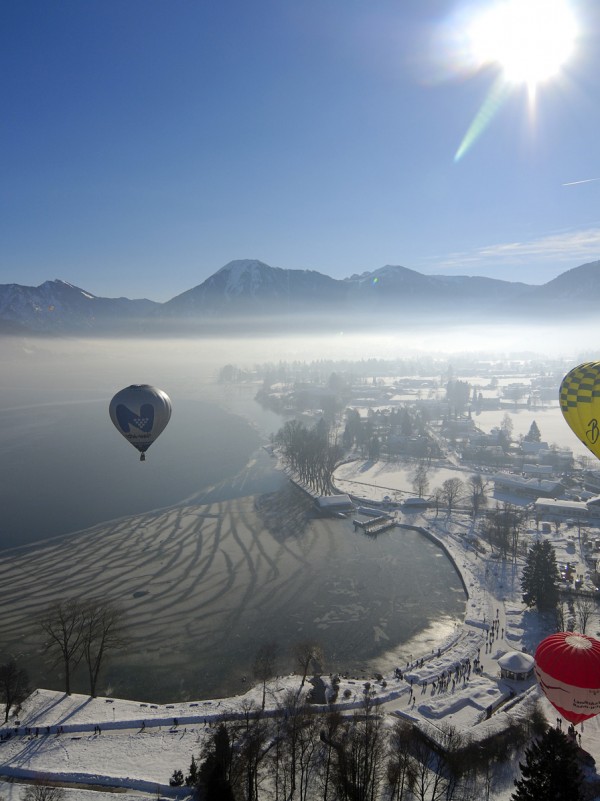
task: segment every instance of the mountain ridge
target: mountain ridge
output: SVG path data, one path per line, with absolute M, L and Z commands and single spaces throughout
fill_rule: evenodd
M 301 326 L 307 323 L 331 327 L 348 318 L 365 326 L 387 324 L 419 318 L 449 321 L 467 313 L 483 319 L 563 314 L 595 313 L 596 290 L 600 290 L 600 261 L 587 263 L 571 269 L 540 286 L 479 276 L 453 275 L 429 275 L 398 265 L 388 265 L 341 279 L 335 279 L 317 271 L 273 267 L 256 259 L 241 259 L 227 263 L 201 283 L 162 303 L 146 299 L 110 298 L 100 297 L 62 279 L 47 280 L 37 287 L 0 283 L 0 335 L 15 331 L 43 334 L 114 334 L 160 332 L 165 334 L 186 328 L 216 330 L 221 322 L 237 329 L 261 325 L 271 328 Z

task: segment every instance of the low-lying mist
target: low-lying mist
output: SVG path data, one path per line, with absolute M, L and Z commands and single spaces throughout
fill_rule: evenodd
M 481 358 L 557 358 L 577 360 L 596 359 L 597 324 L 592 320 L 525 325 L 506 322 L 485 324 L 468 320 L 446 324 L 432 324 L 431 320 L 398 321 L 395 327 L 382 328 L 368 325 L 357 319 L 345 319 L 325 332 L 313 329 L 308 320 L 303 330 L 287 333 L 281 328 L 261 334 L 250 326 L 243 332 L 227 335 L 186 335 L 145 338 L 43 337 L 0 337 L 0 363 L 4 372 L 0 400 L 2 406 L 7 392 L 12 393 L 22 381 L 23 389 L 32 390 L 46 383 L 58 390 L 61 385 L 80 391 L 117 387 L 123 383 L 148 382 L 157 383 L 164 378 L 189 388 L 213 379 L 224 364 L 233 362 L 247 369 L 258 363 L 286 361 L 393 359 L 423 355 L 450 359 L 454 356 Z

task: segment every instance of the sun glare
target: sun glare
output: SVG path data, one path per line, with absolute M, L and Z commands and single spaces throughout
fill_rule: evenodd
M 494 5 L 475 19 L 469 28 L 469 40 L 473 56 L 480 64 L 495 63 L 501 67 L 505 79 L 512 83 L 525 83 L 531 88 L 557 75 L 573 52 L 577 31 L 575 18 L 566 0 L 505 0 Z
M 475 70 L 487 65 L 496 65 L 500 71 L 491 89 L 463 138 L 454 158 L 456 163 L 466 154 L 488 126 L 515 87 L 526 85 L 531 117 L 534 113 L 537 87 L 541 84 L 557 77 L 574 51 L 579 30 L 576 19 L 568 0 L 495 0 L 470 20 L 463 29 L 463 59 Z

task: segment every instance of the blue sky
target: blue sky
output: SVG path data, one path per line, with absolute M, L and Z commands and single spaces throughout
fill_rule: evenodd
M 434 0 L 8 0 L 0 5 L 0 72 L 2 76 L 0 171 L 0 282 L 36 285 L 49 278 L 62 278 L 99 295 L 167 299 L 200 283 L 231 259 L 256 258 L 278 267 L 316 270 L 338 278 L 396 263 L 425 273 L 481 275 L 540 284 L 577 265 L 600 258 L 600 7 L 596 0 L 570 2 L 581 30 L 573 56 L 556 79 L 538 88 L 534 115 L 529 109 L 525 87 L 515 87 L 467 153 L 454 160 L 461 141 L 497 79 L 498 67 L 462 70 L 442 33 L 459 30 L 466 3 Z M 472 11 L 492 1 L 470 0 Z

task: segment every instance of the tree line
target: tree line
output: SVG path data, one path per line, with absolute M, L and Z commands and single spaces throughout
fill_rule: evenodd
M 180 768 L 174 771 L 170 781 L 173 786 L 186 785 L 196 790 L 199 798 L 215 801 L 382 801 L 474 801 L 487 797 L 503 780 L 502 762 L 523 748 L 532 735 L 540 735 L 547 729 L 543 716 L 535 709 L 525 721 L 511 724 L 507 730 L 476 742 L 468 735 L 447 724 L 440 724 L 436 737 L 431 737 L 406 720 L 398 719 L 391 725 L 387 723 L 370 691 L 365 688 L 362 704 L 350 716 L 333 709 L 324 713 L 314 713 L 296 692 L 291 691 L 283 698 L 278 715 L 266 718 L 259 709 L 247 707 L 241 720 L 221 723 L 212 728 L 186 774 Z
M 275 442 L 279 446 L 281 455 L 285 463 L 298 477 L 302 482 L 306 484 L 318 494 L 327 495 L 331 493 L 331 479 L 333 471 L 341 456 L 341 451 L 337 444 L 330 442 L 329 427 L 322 419 L 314 428 L 308 428 L 295 419 L 287 422 L 275 435 Z

